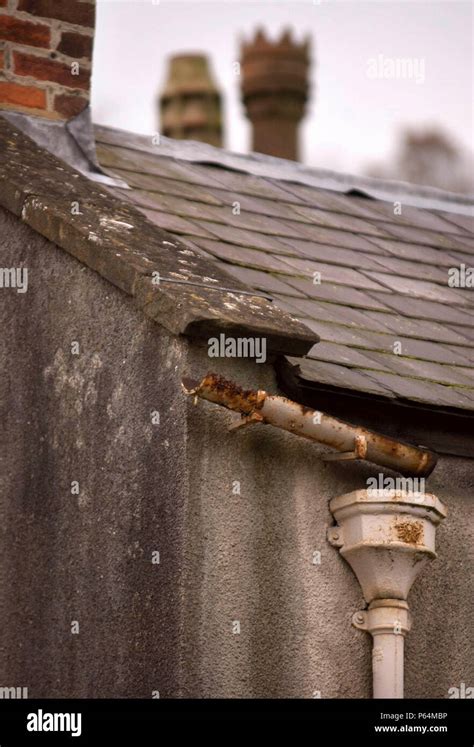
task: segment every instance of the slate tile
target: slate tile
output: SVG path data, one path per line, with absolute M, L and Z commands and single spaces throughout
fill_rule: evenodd
M 375 202 L 371 199 L 358 198 L 340 191 L 323 189 L 285 181 L 277 182 L 276 183 L 293 195 L 298 198 L 309 207 L 328 211 L 337 214 L 343 214 L 369 220 L 375 219 L 380 220 L 380 214 L 370 209 L 370 205 Z
M 273 301 L 274 305 L 298 319 L 304 319 L 304 323 L 309 325 L 313 323 L 313 320 L 309 319 L 305 313 L 300 309 L 295 306 L 293 302 L 295 300 L 293 297 L 283 296 L 282 294 L 278 294 L 273 297 Z
M 371 251 L 371 245 L 368 239 L 363 236 L 340 230 L 307 224 L 288 221 L 284 221 L 285 225 L 292 228 L 295 232 L 295 237 L 305 238 L 320 244 L 327 244 L 342 248 L 351 249 L 358 249 L 369 252 Z M 285 240 L 291 245 L 292 239 Z
M 333 228 L 364 234 L 386 237 L 386 233 L 367 221 L 358 217 L 341 213 L 337 213 L 308 206 L 296 206 L 295 211 L 309 220 L 313 223 L 324 227 Z
M 128 171 L 140 173 L 162 175 L 168 173 L 167 164 L 169 163 L 161 158 L 154 158 L 151 154 L 133 149 L 96 143 L 96 154 L 100 164 L 113 169 L 118 168 Z
M 393 355 L 397 345 L 404 339 L 399 335 L 391 333 L 380 332 L 373 330 L 363 330 L 364 333 L 367 339 L 366 340 L 365 347 L 367 351 L 376 351 L 391 355 Z
M 218 199 L 206 191 L 202 186 L 191 184 L 185 182 L 167 178 L 159 178 L 155 177 L 153 183 L 154 191 L 134 189 L 129 191 L 138 198 L 154 201 L 159 203 L 162 195 L 166 195 L 178 197 L 184 200 L 189 200 L 200 204 L 220 206 L 223 204 Z
M 474 253 L 474 237 L 468 236 L 467 234 L 462 236 L 458 235 L 455 236 L 457 243 L 457 248 L 461 250 L 468 251 L 471 253 Z
M 371 368 L 382 371 L 391 372 L 391 369 L 386 366 L 383 362 L 364 355 L 363 351 L 350 346 L 337 344 L 324 341 L 320 341 L 307 353 L 307 357 L 332 363 L 338 364 L 352 368 Z
M 188 163 L 183 161 L 179 162 L 171 158 L 159 157 L 154 157 L 139 151 L 132 151 L 134 154 L 131 161 L 121 161 L 122 165 L 116 164 L 111 167 L 126 181 L 130 184 L 131 174 L 140 175 L 156 178 L 157 182 L 150 181 L 151 184 L 155 183 L 157 187 L 155 191 L 161 191 L 159 184 L 163 178 L 180 182 L 184 185 L 198 185 L 206 188 L 212 186 L 212 178 L 207 179 L 200 175 L 199 171 L 195 171 Z M 111 159 L 102 157 L 99 162 L 103 165 L 111 165 Z M 146 163 L 142 162 L 145 157 Z M 107 160 L 107 164 L 103 162 Z
M 200 247 L 215 256 L 228 262 L 264 270 L 284 272 L 290 271 L 290 268 L 281 261 L 278 257 L 265 252 L 222 242 L 203 239 L 195 239 Z
M 311 318 L 315 320 L 321 319 L 325 321 L 333 322 L 339 324 L 346 324 L 354 327 L 359 325 L 355 322 L 350 320 L 346 312 L 347 307 L 332 303 L 320 302 L 306 298 L 293 299 L 292 297 L 291 302 L 297 310 L 299 315 L 300 313 L 302 318 Z M 349 313 L 360 313 L 349 309 Z
M 371 347 L 370 338 L 370 332 L 365 332 L 354 328 L 330 321 L 327 317 L 323 320 L 322 318 L 317 319 L 306 319 L 305 324 L 319 333 L 321 340 L 338 344 L 362 348 Z
M 464 354 L 464 348 L 460 347 L 456 350 L 455 346 L 450 346 L 446 344 L 434 343 L 428 341 L 409 338 L 405 338 L 400 335 L 399 340 L 401 344 L 401 355 L 405 357 L 410 357 L 437 362 L 449 364 L 470 365 Z
M 474 401 L 474 390 L 471 388 L 464 388 L 466 387 L 461 388 L 457 387 L 456 391 L 463 396 L 463 397 L 471 402 L 471 409 L 473 409 Z
M 371 371 L 367 371 L 367 375 L 380 385 L 391 389 L 400 399 L 409 400 L 432 404 L 438 407 L 443 406 L 452 408 L 471 409 L 472 404 L 467 397 L 463 396 L 462 390 L 426 381 L 421 381 L 411 378 L 397 375 Z
M 455 289 L 449 288 L 448 286 L 416 279 L 396 276 L 392 274 L 375 272 L 365 270 L 364 273 L 377 282 L 391 290 L 397 293 L 436 302 L 459 305 L 469 305 L 467 300 Z
M 119 168 L 114 168 L 113 170 L 104 167 L 106 172 L 112 175 L 115 175 L 126 182 L 129 186 L 131 188 L 142 190 L 157 191 L 154 187 L 156 179 L 153 175 L 130 171 L 126 171 Z
M 398 336 L 401 335 L 408 337 L 413 337 L 438 342 L 458 343 L 462 345 L 467 343 L 467 339 L 453 329 L 436 322 L 401 316 L 400 314 L 378 312 L 376 311 L 365 311 L 366 315 L 378 322 L 388 330 Z
M 453 361 L 465 366 L 474 366 L 474 350 L 470 347 L 448 344 L 444 343 L 443 347 L 450 351 L 453 357 Z
M 231 207 L 215 207 L 207 206 L 206 213 L 202 217 L 206 219 L 230 226 L 234 226 L 241 229 L 259 232 L 267 235 L 284 236 L 292 237 L 295 232 L 284 223 L 271 217 L 247 211 L 241 211 L 236 215 Z
M 352 194 L 346 195 L 341 193 L 339 199 L 341 204 L 339 209 L 343 212 L 363 218 L 371 222 L 375 220 L 380 221 L 381 217 L 385 216 L 388 221 L 393 214 L 393 203 L 384 202 L 370 197 L 365 197 Z
M 381 395 L 386 397 L 393 398 L 393 395 L 389 388 L 378 382 L 363 372 L 326 362 L 302 358 L 291 358 L 286 358 L 291 363 L 299 368 L 301 378 L 309 382 L 374 394 Z
M 452 234 L 443 234 L 425 229 L 421 229 L 410 226 L 384 222 L 376 224 L 385 230 L 387 234 L 392 235 L 406 242 L 420 244 L 442 249 L 457 249 L 462 251 L 464 245 L 468 245 L 469 239 L 462 239 L 456 235 Z
M 365 339 L 364 344 L 365 351 L 370 355 L 370 351 L 375 351 L 390 355 L 396 355 L 395 351 L 401 344 L 401 351 L 402 355 L 398 358 L 410 356 L 426 360 L 431 360 L 435 362 L 443 361 L 450 364 L 453 360 L 449 350 L 443 349 L 435 343 L 430 343 L 426 341 L 419 341 L 404 337 L 401 335 L 379 332 L 374 330 L 366 330 L 358 326 L 355 329 L 356 334 L 363 334 Z M 470 365 L 466 359 L 457 357 L 457 363 L 460 365 Z M 298 305 L 305 303 L 298 299 Z M 420 345 L 415 345 L 418 341 Z
M 459 227 L 455 225 L 450 221 L 430 210 L 410 206 L 406 205 L 402 205 L 402 215 L 400 216 L 403 222 L 412 226 L 442 233 L 459 233 Z
M 297 278 L 289 277 L 285 279 L 287 283 L 309 297 L 318 300 L 323 300 L 363 309 L 369 308 L 382 310 L 387 308 L 380 300 L 369 296 L 367 292 L 363 292 L 351 287 L 338 285 L 330 282 L 324 281 L 319 285 L 314 284 L 311 279 Z M 381 297 L 385 294 L 380 294 Z
M 469 380 L 469 384 L 470 388 L 474 390 L 474 372 L 472 368 L 465 367 L 461 366 L 456 366 L 456 371 L 460 373 L 462 375 L 467 379 Z
M 302 204 L 306 203 L 314 207 L 331 210 L 333 209 L 338 210 L 338 201 L 339 193 L 334 191 L 324 190 L 295 182 L 283 181 L 279 181 L 272 179 L 272 184 L 276 184 L 282 188 L 292 199 L 297 201 Z
M 147 173 L 132 171 L 127 171 L 120 168 L 114 168 L 111 172 L 125 181 L 130 187 L 142 190 L 146 190 L 162 194 L 174 194 L 177 196 L 184 197 L 188 196 L 197 201 L 196 190 L 201 189 L 199 197 L 199 201 L 211 204 L 215 204 L 214 199 L 207 192 L 205 188 L 207 185 L 194 182 L 190 179 L 189 182 L 165 178 L 151 173 Z
M 464 324 L 469 326 L 474 323 L 474 318 L 467 307 L 460 309 L 422 299 L 414 298 L 395 293 L 389 294 L 379 294 L 375 291 L 370 291 L 370 294 L 384 303 L 386 307 L 392 308 L 401 314 L 410 317 L 433 321 L 457 324 Z
M 232 207 L 236 202 L 240 203 L 241 212 L 247 212 L 274 217 L 280 219 L 286 219 L 310 223 L 312 221 L 295 211 L 295 204 L 286 203 L 272 199 L 264 198 L 253 195 L 249 196 L 244 194 L 227 190 L 210 188 L 207 192 L 222 204 Z
M 377 256 L 384 256 L 378 253 L 384 251 L 374 246 L 370 250 L 374 252 L 370 254 L 359 250 L 345 249 L 326 244 L 321 244 L 305 240 L 292 239 L 288 241 L 282 237 L 281 242 L 287 244 L 288 248 L 288 256 L 304 257 L 316 261 L 321 261 L 337 265 L 354 268 L 357 270 L 368 269 L 372 270 L 381 268 L 376 262 Z
M 279 238 L 252 231 L 249 231 L 232 226 L 228 226 L 208 221 L 198 221 L 201 228 L 206 231 L 206 236 L 210 238 L 219 238 L 226 242 L 232 243 L 250 248 L 259 249 L 273 253 L 279 253 L 288 254 L 288 247 L 280 242 Z
M 474 319 L 472 326 L 464 326 L 452 324 L 444 326 L 447 334 L 452 333 L 453 337 L 452 342 L 459 342 L 459 344 L 474 345 Z M 458 335 L 457 339 L 454 335 Z M 463 338 L 462 340 L 458 338 Z
M 421 276 L 422 279 L 440 283 L 446 285 L 448 277 L 448 268 L 443 268 L 430 264 L 425 263 L 422 265 L 415 260 L 411 261 L 393 256 L 379 256 L 373 258 L 371 270 L 376 271 L 380 268 L 384 271 L 397 276 L 412 278 L 417 278 Z
M 341 304 L 305 299 L 298 299 L 294 304 L 299 308 L 308 316 L 312 317 L 316 320 L 321 319 L 339 324 L 365 332 L 367 330 L 381 333 L 386 332 L 385 327 L 377 322 L 370 319 L 366 310 L 361 310 Z
M 427 361 L 404 357 L 393 353 L 388 354 L 372 351 L 368 351 L 367 356 L 376 362 L 385 365 L 385 369 L 403 376 L 408 376 L 448 385 L 453 385 L 468 386 L 474 384 L 474 371 L 471 371 L 471 376 L 470 378 L 463 374 L 459 367 L 447 365 L 439 364 L 432 361 Z
M 309 259 L 301 259 L 290 257 L 282 257 L 282 263 L 297 271 L 295 274 L 307 276 L 313 278 L 315 273 L 320 273 L 323 282 L 327 281 L 362 289 L 371 289 L 383 291 L 384 287 L 368 278 L 354 269 L 326 263 L 324 262 L 315 262 Z
M 458 230 L 458 234 L 465 231 L 474 236 L 474 209 L 473 214 L 469 215 L 443 211 L 431 211 L 435 214 L 438 215 L 448 222 L 453 224 Z
M 191 173 L 194 174 L 198 173 L 207 185 L 217 187 L 215 188 L 223 187 L 229 190 L 243 194 L 250 195 L 255 195 L 259 197 L 285 202 L 293 202 L 296 200 L 288 199 L 287 193 L 278 184 L 264 178 L 244 173 L 207 165 L 193 163 L 191 167 Z
M 218 188 L 222 186 L 220 179 L 215 178 L 221 171 L 225 174 L 224 170 L 214 167 L 205 166 L 199 163 L 182 160 L 167 158 L 162 159 L 167 162 L 168 176 L 183 181 L 194 184 L 201 185 L 207 188 L 212 187 Z
M 455 227 L 443 218 L 426 209 L 415 207 L 402 203 L 401 208 L 401 214 L 395 211 L 395 203 L 386 201 L 377 200 L 373 202 L 372 210 L 380 215 L 387 222 L 403 226 L 411 226 L 417 228 L 444 233 L 454 233 L 458 232 Z
M 455 265 L 457 268 L 460 263 L 464 263 L 468 267 L 474 267 L 474 257 L 472 253 L 466 252 L 467 253 L 451 250 L 450 255 L 457 261 Z M 446 271 L 446 277 L 449 275 Z
M 156 225 L 173 233 L 180 234 L 187 234 L 193 236 L 200 236 L 206 238 L 212 238 L 212 235 L 200 226 L 198 222 L 194 223 L 178 216 L 167 213 L 154 210 L 144 209 L 140 211 Z
M 160 211 L 190 219 L 212 219 L 211 209 L 220 209 L 203 203 L 181 198 L 170 194 L 161 194 L 136 190 L 130 190 L 132 199 L 136 203 L 139 208 L 155 209 Z
M 302 296 L 300 292 L 284 283 L 280 279 L 269 273 L 243 267 L 231 265 L 226 265 L 226 270 L 231 274 L 236 277 L 248 286 L 265 291 L 272 295 L 280 293 L 285 296 L 293 296 L 297 297 Z
M 383 249 L 390 254 L 400 258 L 418 262 L 419 263 L 433 265 L 437 267 L 452 267 L 455 261 L 453 256 L 449 253 L 443 250 L 428 247 L 422 245 L 387 239 L 383 239 L 376 237 L 370 237 L 370 242 Z

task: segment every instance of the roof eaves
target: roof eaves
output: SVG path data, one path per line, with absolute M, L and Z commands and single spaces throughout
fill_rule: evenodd
M 266 337 L 269 352 L 303 355 L 320 339 L 313 331 L 228 274 L 214 262 L 197 254 L 175 237 L 151 223 L 145 216 L 131 205 L 120 200 L 42 148 L 0 115 L 0 204 L 12 212 L 37 231 L 132 296 L 145 313 L 173 333 L 203 337 L 215 332 L 226 332 Z

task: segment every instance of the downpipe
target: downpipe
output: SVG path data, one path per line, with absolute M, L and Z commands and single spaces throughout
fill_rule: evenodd
M 436 558 L 435 547 L 436 528 L 447 515 L 447 509 L 434 494 L 415 493 L 406 491 L 368 489 L 355 491 L 332 499 L 328 505 L 337 524 L 328 530 L 328 540 L 350 565 L 359 582 L 368 605 L 366 609 L 356 612 L 352 619 L 353 626 L 371 634 L 373 641 L 372 660 L 373 682 L 373 698 L 404 698 L 404 639 L 411 627 L 411 618 L 407 598 L 415 579 L 430 560 Z

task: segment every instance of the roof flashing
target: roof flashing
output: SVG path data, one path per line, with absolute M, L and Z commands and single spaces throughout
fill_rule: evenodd
M 310 168 L 296 162 L 256 153 L 244 154 L 236 153 L 199 142 L 187 140 L 176 140 L 161 136 L 157 139 L 156 134 L 152 136 L 140 135 L 109 127 L 95 125 L 96 139 L 101 140 L 101 133 L 106 134 L 106 142 L 125 147 L 133 148 L 150 154 L 238 171 L 265 178 L 298 183 L 308 186 L 350 194 L 354 191 L 367 197 L 390 202 L 402 200 L 404 204 L 416 207 L 449 211 L 463 214 L 472 215 L 474 210 L 474 195 L 469 196 L 453 193 L 436 188 L 376 178 L 340 173 L 331 170 Z

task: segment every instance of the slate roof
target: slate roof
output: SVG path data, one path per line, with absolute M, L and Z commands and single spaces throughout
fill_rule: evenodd
M 311 171 L 293 163 L 260 156 L 240 156 L 199 144 L 165 141 L 157 147 L 147 138 L 107 128 L 96 128 L 97 150 L 102 167 L 124 186 L 107 187 L 76 171 L 25 135 L 20 117 L 13 125 L 0 115 L 0 204 L 130 295 L 143 312 L 174 333 L 205 337 L 217 333 L 265 335 L 270 352 L 286 354 L 282 367 L 304 388 L 367 395 L 390 403 L 413 404 L 471 415 L 474 411 L 474 289 L 448 287 L 448 268 L 474 265 L 474 235 L 472 207 L 466 199 L 440 192 Z M 385 196 L 390 202 L 362 197 L 361 191 Z M 393 199 L 402 199 L 402 215 L 393 212 Z M 71 198 L 80 203 L 80 214 L 71 211 Z M 160 272 L 160 285 L 152 283 L 153 271 Z M 410 206 L 410 202 L 428 206 L 426 210 Z
M 269 351 L 303 355 L 319 338 L 314 332 L 276 307 L 260 291 L 254 291 L 208 259 L 190 250 L 189 246 L 149 220 L 127 200 L 119 199 L 99 185 L 54 156 L 0 116 L 0 205 L 17 215 L 20 219 L 134 298 L 136 304 L 149 316 L 173 333 L 205 337 L 223 331 L 238 335 L 251 329 L 255 335 L 266 336 Z
M 474 289 L 448 287 L 448 268 L 474 265 L 474 218 L 454 196 L 434 191 L 431 204 L 444 205 L 449 209 L 420 209 L 408 203 L 430 204 L 430 190 L 402 196 L 392 189 L 391 202 L 362 197 L 360 184 L 331 182 L 332 190 L 319 188 L 317 173 L 274 159 L 235 157 L 233 161 L 224 152 L 205 146 L 201 151 L 186 143 L 151 145 L 150 139 L 98 126 L 96 133 L 98 159 L 106 172 L 121 178 L 131 189 L 114 189 L 115 196 L 139 209 L 152 222 L 213 263 L 216 273 L 223 269 L 248 288 L 252 288 L 316 332 L 322 340 L 304 358 L 288 357 L 303 384 L 351 390 L 403 403 L 413 403 L 466 411 L 474 411 Z M 395 214 L 393 201 L 402 200 L 402 215 Z

